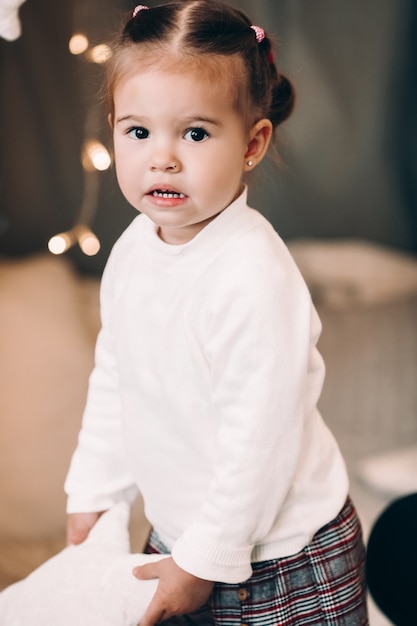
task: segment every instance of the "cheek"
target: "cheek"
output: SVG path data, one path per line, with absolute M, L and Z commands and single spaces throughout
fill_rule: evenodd
M 115 154 L 115 170 L 116 176 L 120 189 L 127 200 L 131 202 L 133 199 L 132 194 L 134 190 L 134 178 L 132 174 L 131 169 L 128 162 L 122 158 L 118 159 Z
M 124 175 L 124 171 L 123 164 L 122 160 L 117 153 L 117 151 L 115 151 L 114 159 L 114 164 L 117 181 L 118 181 L 119 185 L 121 185 L 123 181 Z
M 235 185 L 237 180 L 242 177 L 243 165 L 244 160 L 235 152 L 224 152 L 221 158 L 216 159 L 213 163 L 213 173 L 219 181 L 227 187 Z
M 118 178 L 124 179 L 128 179 L 132 174 L 134 167 L 134 160 L 127 150 L 122 148 L 115 144 L 114 148 L 115 162 L 115 167 Z

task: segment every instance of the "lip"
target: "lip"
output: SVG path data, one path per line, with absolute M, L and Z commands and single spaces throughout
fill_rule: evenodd
M 151 195 L 156 191 L 161 191 L 169 193 L 181 194 L 185 197 L 187 197 L 186 194 L 176 187 L 169 184 L 161 183 L 157 184 L 156 184 L 151 187 L 146 191 L 146 195 Z
M 170 208 L 177 207 L 184 204 L 189 197 L 177 188 L 169 184 L 160 183 L 154 185 L 148 189 L 145 195 L 148 201 L 153 205 L 160 208 Z M 167 195 L 154 195 L 155 192 L 162 192 Z M 169 195 L 174 194 L 176 195 Z

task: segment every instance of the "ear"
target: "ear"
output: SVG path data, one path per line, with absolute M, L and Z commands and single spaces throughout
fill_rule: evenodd
M 113 114 L 111 113 L 109 113 L 107 117 L 108 122 L 111 129 L 113 130 L 114 128 L 114 123 Z
M 263 159 L 268 149 L 273 132 L 273 127 L 271 121 L 265 118 L 260 120 L 254 124 L 249 133 L 249 142 L 244 157 L 245 160 L 244 165 L 244 171 L 250 171 Z

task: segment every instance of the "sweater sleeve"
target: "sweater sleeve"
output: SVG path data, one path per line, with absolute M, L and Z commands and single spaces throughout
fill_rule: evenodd
M 121 412 L 121 401 L 119 392 L 117 363 L 113 348 L 111 332 L 113 265 L 111 256 L 102 278 L 100 294 L 102 325 L 97 341 L 95 352 L 95 365 L 89 380 L 87 399 L 77 446 L 72 458 L 64 487 L 68 497 L 67 504 L 67 513 L 80 512 L 92 512 L 105 510 L 121 500 L 133 500 L 137 492 L 134 482 L 126 465 L 123 447 Z
M 212 406 L 219 423 L 216 461 L 209 490 L 197 517 L 174 545 L 172 553 L 178 565 L 197 576 L 211 580 L 235 583 L 245 580 L 251 575 L 251 554 L 255 544 L 266 536 L 275 522 L 293 482 L 300 456 L 305 413 L 308 408 L 306 399 L 311 340 L 312 305 L 308 290 L 294 265 L 287 259 L 287 267 L 274 263 L 256 264 L 252 259 L 247 264 L 243 259 L 239 269 L 227 283 L 206 321 L 206 357 L 211 367 Z

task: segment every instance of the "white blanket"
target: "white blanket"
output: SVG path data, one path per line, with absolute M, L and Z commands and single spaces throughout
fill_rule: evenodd
M 18 14 L 20 6 L 26 0 L 0 0 L 0 37 L 10 41 L 18 38 L 21 33 L 21 26 Z
M 157 580 L 140 581 L 132 575 L 132 567 L 166 557 L 158 555 L 130 554 L 128 528 L 129 508 L 126 503 L 121 503 L 103 515 L 96 524 L 85 542 L 77 546 L 68 547 L 47 561 L 23 580 L 12 585 L 0 593 L 0 625 L 5 626 L 137 626 L 145 611 L 156 589 Z

